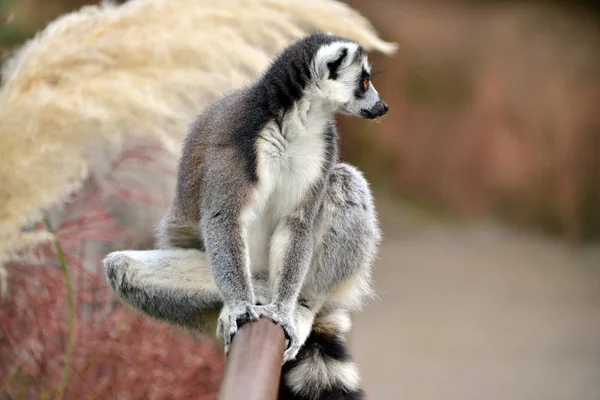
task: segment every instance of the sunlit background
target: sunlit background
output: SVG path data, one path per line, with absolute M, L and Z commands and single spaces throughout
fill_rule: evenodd
M 340 118 L 344 158 L 364 171 L 374 190 L 385 238 L 375 269 L 377 299 L 355 317 L 350 346 L 361 370 L 364 386 L 372 399 L 600 400 L 600 13 L 598 8 L 566 2 L 491 1 L 471 2 L 445 1 L 353 0 L 348 2 L 371 22 L 383 40 L 399 43 L 393 57 L 373 52 L 374 83 L 391 108 L 388 116 L 375 124 L 353 118 Z M 40 236 L 29 254 L 17 245 L 0 276 L 3 280 L 0 313 L 0 399 L 47 399 L 61 389 L 66 399 L 214 399 L 223 367 L 220 346 L 148 320 L 115 302 L 107 288 L 98 259 L 112 249 L 151 247 L 151 228 L 169 200 L 174 165 L 158 142 L 136 141 L 96 168 L 81 190 L 61 197 L 69 201 L 50 222 L 23 221 L 24 232 L 57 231 L 58 242 Z M 0 44 L 3 62 L 54 18 L 95 1 L 67 0 L 0 0 Z M 60 264 L 69 268 L 74 297 L 75 318 L 68 313 L 65 275 Z M 12 151 L 1 136 L 20 134 L 6 129 L 0 131 L 0 154 Z M 7 216 L 0 204 L 0 227 Z M 61 262 L 59 247 L 65 248 L 65 262 Z

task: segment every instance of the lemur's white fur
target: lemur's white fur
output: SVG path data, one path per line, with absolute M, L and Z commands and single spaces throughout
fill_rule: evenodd
M 285 379 L 287 384 L 297 393 L 301 395 L 308 395 L 313 391 L 311 387 L 306 385 L 307 380 L 318 386 L 327 388 L 328 386 L 337 385 L 341 386 L 347 390 L 357 390 L 360 386 L 360 379 L 357 366 L 354 362 L 346 361 L 329 360 L 318 356 L 312 357 L 301 361 L 295 369 L 286 375 Z
M 289 236 L 286 226 L 278 222 L 295 210 L 305 191 L 309 189 L 322 174 L 322 166 L 326 150 L 322 133 L 329 120 L 329 112 L 317 112 L 324 105 L 304 99 L 296 104 L 287 114 L 280 126 L 272 122 L 267 125 L 260 134 L 257 147 L 259 183 L 255 195 L 257 200 L 248 211 L 244 219 L 248 225 L 246 232 L 251 255 L 250 264 L 253 271 L 260 271 L 268 267 L 271 279 L 275 278 L 282 263 Z

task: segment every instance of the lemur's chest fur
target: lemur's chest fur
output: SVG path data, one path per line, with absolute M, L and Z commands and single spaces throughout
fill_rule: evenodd
M 325 133 L 332 115 L 307 101 L 300 101 L 286 115 L 280 123 L 272 121 L 267 124 L 261 132 L 256 143 L 258 182 L 253 192 L 252 201 L 245 214 L 246 235 L 252 271 L 267 269 L 272 235 L 278 225 L 295 212 L 307 196 L 315 195 L 312 190 L 318 181 L 325 178 L 326 172 L 324 165 L 330 155 L 327 150 L 327 141 Z

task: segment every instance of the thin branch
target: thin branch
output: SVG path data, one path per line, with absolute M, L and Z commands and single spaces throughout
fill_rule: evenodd
M 61 381 L 57 390 L 55 400 L 61 400 L 67 387 L 70 373 L 75 337 L 75 309 L 74 292 L 65 254 L 58 238 L 48 218 L 45 218 L 44 221 L 48 231 L 54 235 L 54 243 L 65 281 L 67 293 L 68 325 L 68 335 L 66 347 L 65 362 Z

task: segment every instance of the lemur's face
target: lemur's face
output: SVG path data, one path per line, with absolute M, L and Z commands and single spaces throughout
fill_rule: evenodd
M 320 96 L 324 97 L 335 107 L 337 112 L 345 114 L 358 116 L 368 119 L 375 119 L 387 113 L 389 107 L 381 97 L 371 81 L 371 69 L 367 56 L 357 43 L 340 41 L 323 46 L 318 52 L 314 60 L 314 67 L 318 80 L 316 85 Z

